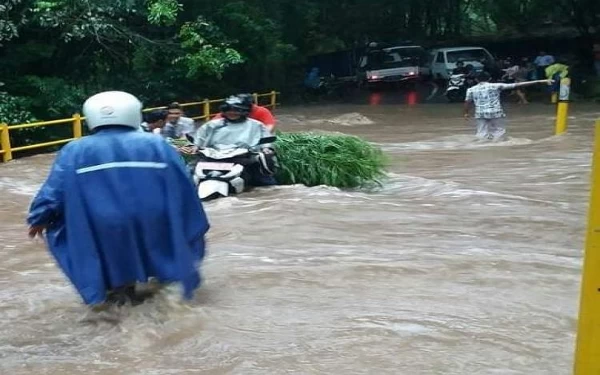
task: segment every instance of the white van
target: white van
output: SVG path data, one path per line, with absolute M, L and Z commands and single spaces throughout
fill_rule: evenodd
M 453 48 L 445 48 L 432 50 L 430 54 L 431 56 L 431 71 L 433 78 L 440 79 L 448 79 L 452 75 L 452 71 L 456 68 L 456 63 L 459 61 L 463 61 L 465 65 L 471 64 L 477 72 L 482 71 L 484 67 L 484 62 L 491 65 L 495 64 L 494 58 L 489 51 L 482 47 L 457 47 Z
M 369 85 L 381 83 L 392 83 L 409 82 L 413 83 L 421 79 L 430 75 L 428 63 L 429 58 L 426 51 L 423 47 L 415 45 L 407 46 L 396 46 L 373 51 L 361 57 L 358 64 L 358 72 L 357 77 L 359 83 Z

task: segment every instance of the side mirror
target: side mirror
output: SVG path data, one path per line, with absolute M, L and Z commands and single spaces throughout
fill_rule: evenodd
M 268 137 L 262 138 L 260 139 L 259 144 L 265 144 L 272 143 L 276 141 L 276 136 L 270 136 L 272 137 Z

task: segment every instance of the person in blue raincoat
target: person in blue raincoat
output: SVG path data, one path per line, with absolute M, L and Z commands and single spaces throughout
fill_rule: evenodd
M 85 102 L 83 110 L 91 135 L 67 144 L 58 154 L 47 179 L 32 202 L 27 220 L 30 238 L 45 234 L 48 247 L 61 269 L 76 288 L 85 304 L 95 306 L 113 302 L 120 304 L 142 302 L 135 293 L 135 283 L 147 283 L 153 277 L 160 283 L 182 283 L 185 298 L 190 299 L 201 281 L 198 268 L 205 255 L 204 237 L 209 228 L 207 218 L 181 157 L 162 137 L 138 131 L 142 118 L 142 105 L 136 97 L 125 92 L 111 91 L 92 96 Z

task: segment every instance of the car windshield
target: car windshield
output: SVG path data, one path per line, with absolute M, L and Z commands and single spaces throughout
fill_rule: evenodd
M 423 54 L 423 50 L 420 48 L 398 48 L 387 51 L 379 51 L 368 54 L 368 65 L 370 69 L 375 70 L 409 67 L 414 66 L 419 66 L 420 58 Z
M 480 62 L 487 61 L 489 57 L 486 52 L 482 49 L 474 49 L 470 50 L 463 50 L 447 52 L 447 59 L 448 63 L 455 63 L 459 61 L 471 62 L 476 61 Z

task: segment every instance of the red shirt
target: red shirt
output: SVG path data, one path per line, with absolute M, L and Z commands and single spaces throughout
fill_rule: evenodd
M 252 109 L 249 115 L 249 118 L 259 121 L 268 126 L 274 127 L 276 122 L 270 110 L 264 107 L 253 104 Z M 213 117 L 213 119 L 218 119 L 223 117 L 221 112 Z

